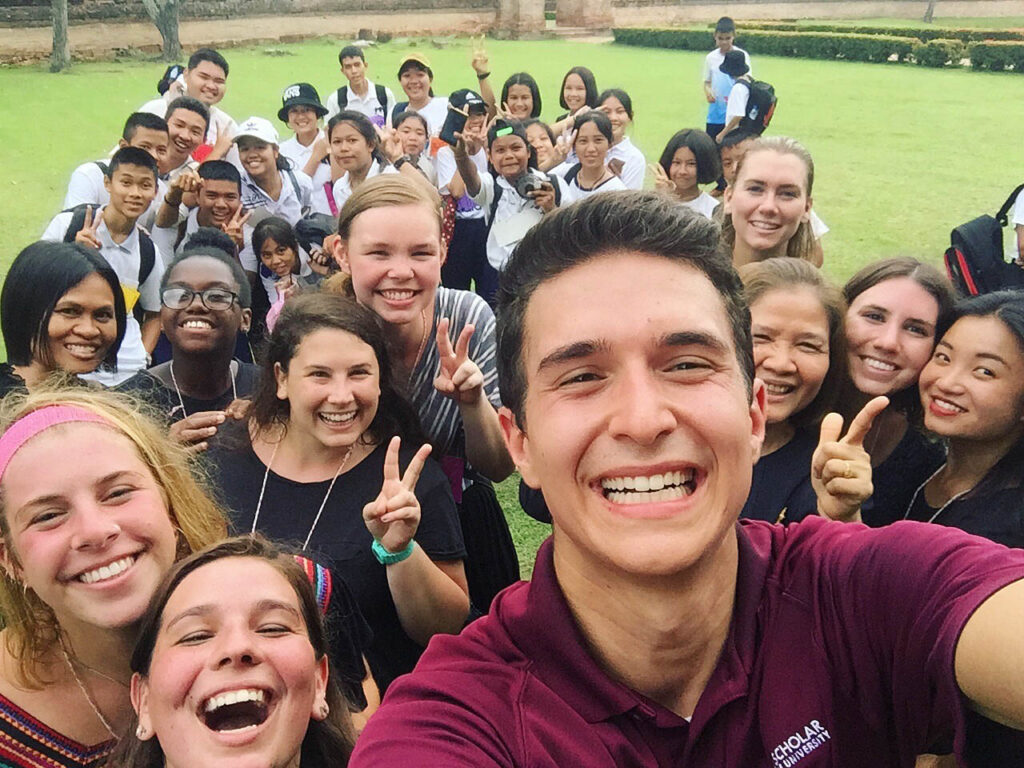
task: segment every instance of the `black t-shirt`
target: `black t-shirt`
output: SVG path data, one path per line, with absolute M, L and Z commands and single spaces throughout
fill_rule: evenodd
M 346 582 L 374 635 L 366 654 L 374 677 L 382 693 L 395 677 L 410 672 L 424 649 L 403 631 L 388 584 L 385 566 L 379 564 L 371 551 L 372 538 L 362 518 L 363 507 L 378 496 L 382 483 L 386 444 L 382 444 L 356 465 L 339 476 L 309 543 L 310 556 L 327 565 Z M 272 539 L 301 544 L 308 534 L 331 481 L 299 483 L 269 472 L 249 445 L 233 450 L 225 447 L 227 440 L 208 454 L 213 476 L 237 533 L 250 532 L 265 474 L 267 482 L 258 522 L 258 530 Z M 414 540 L 432 560 L 442 561 L 465 560 L 465 552 L 458 515 L 447 478 L 437 463 L 428 459 L 415 490 L 421 507 L 421 521 Z M 404 470 L 415 451 L 411 448 L 400 451 L 400 467 Z
M 810 481 L 811 460 L 819 438 L 812 430 L 801 430 L 787 443 L 775 451 L 760 458 L 753 468 L 751 491 L 739 517 L 786 523 L 798 521 L 817 512 L 817 499 Z M 782 520 L 777 520 L 784 509 L 786 514 Z
M 874 493 L 862 505 L 861 509 L 863 522 L 872 527 L 882 527 L 903 518 L 917 488 L 945 462 L 945 451 L 941 445 L 928 439 L 911 426 L 889 457 L 873 470 Z
M 260 377 L 260 368 L 254 364 L 236 361 L 232 364 L 237 365 L 234 381 L 234 388 L 230 387 L 217 397 L 207 400 L 191 397 L 182 393 L 180 401 L 177 391 L 147 370 L 140 371 L 117 386 L 116 390 L 131 393 L 150 404 L 166 417 L 168 425 L 196 412 L 223 410 L 233 401 L 236 392 L 238 398 L 248 398 L 254 392 Z M 182 414 L 182 401 L 186 412 Z

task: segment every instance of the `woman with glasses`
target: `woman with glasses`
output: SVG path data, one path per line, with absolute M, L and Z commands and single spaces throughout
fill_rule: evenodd
M 164 414 L 169 424 L 172 437 L 198 451 L 206 450 L 219 427 L 229 418 L 242 415 L 236 400 L 249 397 L 258 382 L 259 368 L 233 358 L 237 333 L 248 330 L 251 319 L 251 293 L 249 284 L 238 262 L 215 248 L 199 248 L 185 252 L 173 259 L 164 274 L 161 289 L 161 327 L 172 348 L 171 360 L 136 374 L 118 388 L 132 392 L 150 402 Z

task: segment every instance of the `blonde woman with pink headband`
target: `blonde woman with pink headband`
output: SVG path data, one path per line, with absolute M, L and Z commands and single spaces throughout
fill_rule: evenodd
M 129 694 L 130 656 L 137 626 L 161 580 L 176 560 L 227 535 L 223 515 L 193 478 L 183 449 L 169 441 L 160 425 L 140 414 L 135 404 L 114 392 L 66 390 L 7 396 L 0 406 L 0 611 L 6 620 L 0 643 L 0 763 L 28 768 L 102 765 L 132 712 Z

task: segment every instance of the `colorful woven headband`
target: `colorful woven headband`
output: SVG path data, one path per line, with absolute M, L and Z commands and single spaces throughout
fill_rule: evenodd
M 79 406 L 61 405 L 52 405 L 35 410 L 13 423 L 0 437 L 0 479 L 1 481 L 9 463 L 20 448 L 30 439 L 46 429 L 65 423 L 82 422 L 90 422 L 110 425 L 108 421 L 98 414 Z

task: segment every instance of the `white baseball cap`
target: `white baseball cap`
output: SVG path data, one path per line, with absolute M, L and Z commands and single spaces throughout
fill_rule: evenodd
M 277 131 L 270 121 L 264 118 L 256 116 L 252 116 L 242 123 L 239 127 L 232 141 L 237 143 L 240 138 L 247 136 L 255 138 L 268 144 L 279 145 L 279 136 Z

